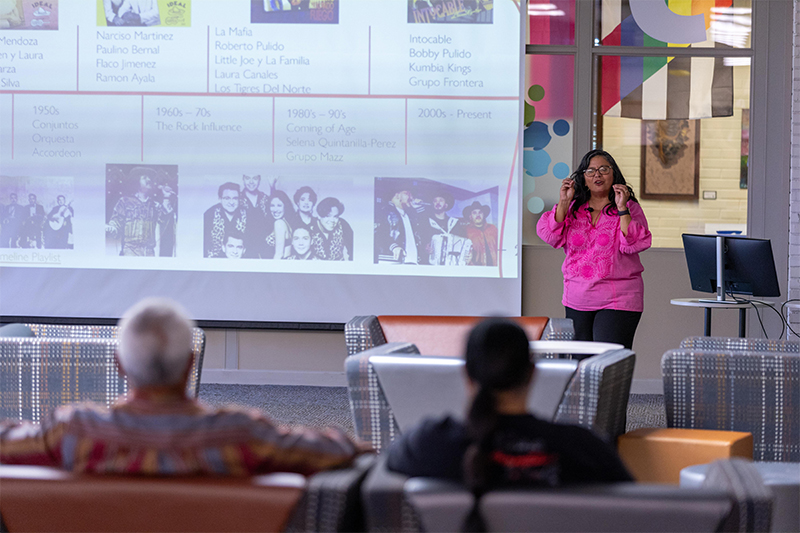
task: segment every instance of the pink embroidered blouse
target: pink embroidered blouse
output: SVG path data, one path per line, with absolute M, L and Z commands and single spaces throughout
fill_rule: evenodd
M 543 214 L 537 225 L 537 234 L 547 243 L 556 248 L 564 248 L 566 255 L 562 268 L 564 280 L 563 305 L 581 311 L 608 309 L 643 312 L 643 296 L 642 265 L 638 254 L 651 246 L 652 238 L 643 211 L 638 203 L 632 201 L 627 204 L 631 214 L 627 237 L 620 231 L 620 220 L 615 212 L 610 215 L 602 211 L 594 227 L 591 222 L 591 215 L 585 204 L 578 209 L 574 218 L 568 214 L 562 224 L 555 221 L 556 206 L 550 211 Z

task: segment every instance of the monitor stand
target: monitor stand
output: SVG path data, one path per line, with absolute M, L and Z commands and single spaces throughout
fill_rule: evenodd
M 726 303 L 724 272 L 725 259 L 724 257 L 725 237 L 721 235 L 716 235 L 716 299 L 707 298 L 698 300 L 703 303 Z

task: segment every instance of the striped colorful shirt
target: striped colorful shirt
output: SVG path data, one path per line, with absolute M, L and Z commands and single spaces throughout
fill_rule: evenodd
M 75 472 L 165 475 L 205 474 L 243 476 L 276 471 L 293 472 L 309 475 L 318 471 L 348 465 L 357 452 L 356 445 L 340 430 L 317 431 L 303 428 L 281 429 L 258 412 L 234 408 L 211 409 L 191 399 L 150 401 L 132 399 L 120 402 L 110 408 L 89 404 L 64 406 L 45 417 L 40 425 L 27 422 L 0 422 L 0 464 L 30 464 L 54 466 Z

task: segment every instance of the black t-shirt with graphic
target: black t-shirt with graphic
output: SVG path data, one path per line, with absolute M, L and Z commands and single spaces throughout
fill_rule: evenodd
M 491 474 L 492 484 L 503 485 L 553 486 L 568 484 L 629 481 L 633 479 L 611 446 L 586 429 L 576 426 L 555 424 L 527 415 L 503 415 L 499 417 L 490 457 L 493 465 Z M 427 419 L 395 441 L 388 452 L 387 466 L 391 470 L 411 476 L 435 477 L 462 480 L 462 460 L 470 443 L 465 424 L 450 417 L 435 419 Z

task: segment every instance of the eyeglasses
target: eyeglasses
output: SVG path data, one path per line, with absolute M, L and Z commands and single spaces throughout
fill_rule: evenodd
M 584 172 L 585 176 L 590 177 L 594 176 L 597 170 L 602 175 L 608 175 L 612 170 L 610 166 L 603 165 L 596 169 L 594 168 L 587 168 Z

